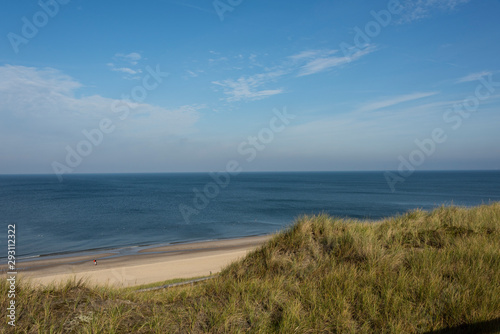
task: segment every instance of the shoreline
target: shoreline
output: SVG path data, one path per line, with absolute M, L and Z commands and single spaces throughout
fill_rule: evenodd
M 271 235 L 264 235 L 229 239 L 151 246 L 139 250 L 133 254 L 122 255 L 110 252 L 65 257 L 25 259 L 17 264 L 18 276 L 34 285 L 47 285 L 66 281 L 71 278 L 84 279 L 91 283 L 102 285 L 108 284 L 119 287 L 127 287 L 158 282 L 176 278 L 188 278 L 200 276 L 206 276 L 218 272 L 224 267 L 234 261 L 245 256 L 249 251 L 253 250 L 271 238 Z M 6 265 L 0 265 L 2 272 L 6 269 Z M 97 259 L 97 265 L 93 264 L 93 259 Z
M 209 242 L 215 242 L 253 237 L 267 236 L 275 233 L 279 231 L 279 228 L 275 231 L 270 233 L 265 233 L 244 235 L 207 239 L 186 240 L 140 244 L 130 244 L 106 247 L 93 248 L 71 251 L 62 251 L 44 254 L 19 255 L 15 260 L 19 263 L 32 262 L 48 260 L 53 260 L 69 258 L 76 258 L 89 255 L 94 256 L 105 254 L 118 257 L 123 256 L 146 252 L 150 249 L 154 249 L 179 245 L 185 245 Z M 8 257 L 0 257 L 0 261 L 6 261 Z M 4 271 L 3 265 L 0 265 L 0 274 Z

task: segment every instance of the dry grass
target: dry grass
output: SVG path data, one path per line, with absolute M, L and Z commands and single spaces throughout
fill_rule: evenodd
M 439 208 L 431 212 L 415 211 L 379 222 L 365 222 L 332 218 L 325 215 L 302 217 L 290 229 L 278 234 L 267 243 L 240 261 L 229 266 L 216 278 L 197 285 L 140 293 L 133 290 L 91 286 L 75 280 L 64 285 L 37 289 L 18 282 L 17 305 L 17 332 L 22 333 L 220 333 L 224 332 L 339 333 L 456 333 L 495 332 L 500 325 L 500 202 L 468 209 L 456 207 Z M 0 287 L 2 310 L 7 308 L 7 285 L 4 279 Z M 14 332 L 4 321 L 2 331 Z

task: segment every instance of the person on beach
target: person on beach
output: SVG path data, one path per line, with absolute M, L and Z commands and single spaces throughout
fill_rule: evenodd
M 97 266 L 97 262 L 95 258 L 93 261 L 95 266 L 96 264 Z

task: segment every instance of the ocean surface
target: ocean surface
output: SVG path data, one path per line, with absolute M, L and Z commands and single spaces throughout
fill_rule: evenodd
M 3 237 L 0 241 L 0 259 L 7 256 L 7 224 L 16 224 L 16 259 L 90 251 L 94 252 L 112 249 L 119 253 L 150 245 L 230 238 L 271 233 L 287 227 L 298 217 L 304 214 L 326 213 L 335 216 L 374 219 L 400 214 L 415 208 L 429 210 L 442 205 L 454 205 L 472 206 L 500 200 L 500 171 L 493 171 L 441 172 L 416 172 L 403 182 L 396 185 L 396 191 L 392 192 L 382 172 L 311 172 L 289 173 L 244 173 L 228 178 L 220 177 L 217 182 L 208 174 L 91 174 L 67 175 L 62 183 L 53 175 L 0 175 L 0 218 Z

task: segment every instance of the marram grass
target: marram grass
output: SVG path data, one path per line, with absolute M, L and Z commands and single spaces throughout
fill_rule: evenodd
M 132 289 L 92 286 L 84 282 L 70 281 L 64 285 L 36 288 L 18 281 L 17 306 L 17 320 L 15 330 L 3 322 L 1 332 L 36 333 L 266 333 L 272 332 L 289 333 L 495 333 L 500 327 L 500 202 L 472 208 L 442 207 L 431 212 L 413 211 L 401 216 L 373 222 L 333 218 L 325 215 L 302 217 L 290 228 L 276 235 L 268 242 L 241 260 L 225 268 L 217 278 L 196 285 L 139 293 Z M 7 309 L 7 283 L 1 280 L 1 309 Z

